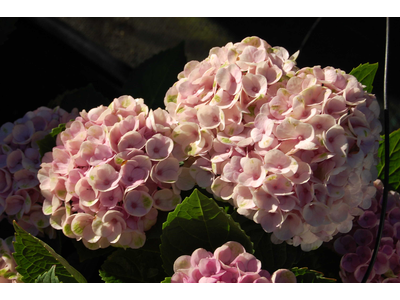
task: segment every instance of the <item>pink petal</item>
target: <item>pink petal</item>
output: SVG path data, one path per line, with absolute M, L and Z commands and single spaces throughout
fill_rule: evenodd
M 143 191 L 133 190 L 132 190 L 126 194 L 124 200 L 124 207 L 128 214 L 132 215 L 133 216 L 140 217 L 146 215 L 150 210 L 153 204 L 153 200 L 151 196 L 147 193 Z

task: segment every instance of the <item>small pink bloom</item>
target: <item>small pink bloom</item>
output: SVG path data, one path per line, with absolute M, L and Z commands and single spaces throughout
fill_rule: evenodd
M 116 206 L 118 202 L 122 201 L 123 197 L 123 191 L 121 187 L 121 186 L 118 185 L 115 189 L 108 191 L 99 193 L 99 200 L 104 207 L 108 207 L 110 208 Z
M 264 157 L 264 161 L 265 165 L 264 166 L 267 171 L 272 172 L 276 174 L 285 174 L 289 173 L 292 174 L 296 173 L 297 169 L 298 169 L 298 165 L 297 161 L 293 158 L 284 154 L 281 150 L 273 149 L 268 151 Z
M 87 180 L 94 190 L 105 192 L 106 191 L 114 189 L 117 185 L 121 177 L 119 173 L 110 165 L 106 164 L 102 164 L 94 167 L 89 171 Z
M 29 143 L 33 134 L 35 131 L 34 125 L 33 125 L 32 121 L 29 120 L 24 123 L 14 125 L 12 129 L 13 141 L 13 143 L 18 144 L 20 144 L 24 145 Z
M 278 239 L 283 240 L 287 240 L 298 234 L 302 232 L 304 227 L 303 223 L 299 217 L 296 214 L 290 213 L 286 215 L 285 219 L 282 224 L 278 227 L 276 231 L 274 231 L 274 234 Z
M 17 149 L 8 154 L 7 159 L 6 161 L 8 170 L 12 173 L 14 173 L 23 168 L 22 162 L 25 156 L 21 150 L 19 149 Z
M 146 140 L 140 132 L 136 131 L 131 131 L 126 133 L 121 137 L 119 142 L 118 143 L 118 151 L 121 152 L 125 150 L 139 149 L 143 148 L 146 142 Z
M 369 211 L 365 211 L 359 218 L 358 223 L 361 227 L 366 228 L 371 228 L 375 227 L 378 222 L 378 219 L 374 212 Z
M 8 191 L 9 191 L 12 186 L 12 179 L 11 175 L 6 169 L 0 168 L 0 194 L 4 194 Z
M 329 207 L 319 202 L 311 202 L 304 206 L 302 214 L 307 223 L 311 225 L 317 227 L 317 226 L 326 225 L 330 223 L 330 221 L 328 217 L 330 210 L 329 212 Z
M 133 189 L 144 183 L 148 179 L 152 165 L 151 161 L 148 156 L 144 155 L 138 155 L 133 157 L 127 161 L 122 166 L 120 171 L 121 181 L 125 186 L 126 189 L 129 190 Z
M 221 198 L 225 200 L 229 200 L 232 197 L 234 188 L 234 184 L 231 182 L 227 182 L 223 180 L 219 177 L 216 177 L 211 186 L 211 188 L 214 194 Z
M 360 228 L 355 231 L 353 235 L 354 237 L 354 239 L 359 246 L 366 246 L 372 243 L 372 242 L 374 238 L 372 232 L 369 230 Z
M 238 93 L 241 87 L 242 79 L 242 75 L 241 71 L 238 66 L 234 65 L 236 64 L 231 64 L 227 66 L 229 67 L 224 68 L 220 68 L 216 74 L 216 82 L 220 85 L 222 89 L 229 93 L 230 95 L 234 95 Z
M 78 180 L 75 186 L 75 192 L 78 196 L 82 204 L 86 206 L 90 206 L 95 204 L 98 200 L 98 194 L 97 190 L 94 190 L 92 186 L 89 182 L 88 178 L 84 177 L 82 177 L 82 178 Z
M 299 121 L 290 117 L 288 117 L 279 124 L 276 129 L 276 135 L 278 139 L 287 140 L 295 140 L 296 142 L 295 148 L 308 150 L 317 148 L 316 146 L 312 141 L 315 135 L 312 125 Z
M 281 195 L 288 195 L 293 193 L 293 183 L 289 180 L 283 176 L 279 174 L 274 174 L 266 177 L 264 182 L 264 186 L 265 188 L 270 194 L 278 196 Z
M 235 259 L 236 257 L 242 253 L 246 252 L 245 248 L 239 243 L 238 242 L 230 241 L 219 247 L 214 251 L 214 256 L 225 265 L 227 266 L 231 264 Z
M 154 207 L 162 211 L 170 211 L 174 210 L 177 205 L 182 201 L 181 196 L 179 195 L 174 194 L 172 190 L 170 189 L 161 189 L 163 190 L 158 190 L 153 196 L 153 203 Z
M 154 166 L 153 165 L 152 173 L 152 177 L 158 181 L 167 183 L 171 183 L 175 182 L 178 178 L 179 174 L 179 162 L 176 158 L 172 157 L 171 157 L 159 162 Z
M 276 207 L 276 208 L 269 211 L 268 211 L 261 209 L 256 212 L 254 216 L 254 221 L 262 226 L 263 230 L 267 232 L 275 232 L 279 226 L 283 223 L 284 219 L 284 218 L 281 211 Z
M 203 129 L 213 129 L 219 126 L 223 120 L 223 113 L 221 109 L 217 106 L 203 105 L 198 108 L 197 115 L 198 120 L 200 125 Z
M 261 75 L 254 75 L 250 73 L 247 73 L 242 79 L 243 89 L 246 93 L 248 95 L 255 98 L 262 97 L 267 91 L 267 81 L 265 77 Z
M 274 283 L 297 283 L 297 281 L 296 277 L 292 271 L 285 269 L 279 269 L 273 273 L 271 277 L 271 281 Z
M 158 161 L 165 159 L 171 154 L 173 147 L 173 141 L 168 137 L 164 136 L 160 134 L 156 134 L 147 140 L 145 147 L 147 155 L 149 156 L 151 160 Z
M 271 85 L 276 83 L 281 78 L 283 73 L 281 69 L 275 65 L 270 66 L 270 64 L 266 61 L 259 63 L 256 68 L 256 74 L 263 75 L 267 80 L 268 85 Z
M 153 200 L 151 196 L 147 193 L 143 191 L 137 190 L 130 190 L 125 196 L 123 201 L 123 205 L 127 213 L 133 216 L 140 217 L 145 215 L 149 212 L 152 207 L 153 203 Z

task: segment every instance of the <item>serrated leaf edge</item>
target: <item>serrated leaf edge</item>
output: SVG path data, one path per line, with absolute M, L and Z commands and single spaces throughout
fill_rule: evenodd
M 247 237 L 250 242 L 251 246 L 251 251 L 248 251 L 248 249 L 245 250 L 254 255 L 254 244 L 250 237 L 242 228 L 240 224 L 233 219 L 231 215 L 225 212 L 224 208 L 220 207 L 217 203 L 213 198 L 210 198 L 203 194 L 196 188 L 195 188 L 190 196 L 186 197 L 181 203 L 177 205 L 175 209 L 169 213 L 166 220 L 162 225 L 162 231 L 164 231 L 164 229 L 169 225 L 166 223 L 170 223 L 172 218 L 177 217 L 178 211 L 179 213 L 178 207 L 180 208 L 184 203 L 189 198 L 195 193 L 198 198 L 199 194 L 200 194 L 209 199 L 210 199 L 219 210 L 224 215 L 231 221 L 238 226 L 238 229 Z M 164 264 L 164 260 L 162 255 L 161 242 L 159 247 L 161 255 L 160 255 L 163 262 L 163 266 L 164 272 L 168 274 L 168 273 Z M 162 237 L 164 233 L 162 233 L 160 237 L 160 240 L 162 241 Z M 209 249 L 206 250 L 210 251 Z M 190 254 L 187 255 L 191 255 L 191 252 Z M 200 202 L 200 197 L 199 200 Z
M 53 258 L 63 266 L 71 276 L 73 278 L 79 283 L 87 283 L 87 282 L 83 275 L 77 270 L 70 265 L 63 257 L 58 254 L 48 245 L 44 242 L 27 232 L 21 227 L 19 226 L 15 220 L 14 219 L 13 223 L 15 230 L 15 232 L 16 238 L 18 233 L 22 232 L 28 235 L 36 241 L 40 243 L 50 254 Z M 15 259 L 15 252 L 14 252 L 13 255 Z

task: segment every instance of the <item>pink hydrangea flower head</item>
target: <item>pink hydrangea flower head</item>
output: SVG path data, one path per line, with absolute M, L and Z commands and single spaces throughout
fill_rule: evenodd
M 44 157 L 38 175 L 41 193 L 44 197 L 43 212 L 50 220 L 52 228 L 63 231 L 66 236 L 82 241 L 86 247 L 93 250 L 110 246 L 136 249 L 142 247 L 146 240 L 145 231 L 149 230 L 157 221 L 158 210 L 167 211 L 173 210 L 181 201 L 180 191 L 192 188 L 195 182 L 187 166 L 181 166 L 181 154 L 190 143 L 195 147 L 199 142 L 202 146 L 207 139 L 196 124 L 178 127 L 176 120 L 167 112 L 161 109 L 149 110 L 142 99 L 135 99 L 130 96 L 122 96 L 113 100 L 109 106 L 100 106 L 87 111 L 83 110 L 78 117 L 66 124 L 66 130 L 57 136 L 57 146 Z M 28 210 L 22 199 L 24 195 L 16 195 L 20 200 L 9 206 L 7 201 L 0 201 L 0 208 L 18 213 Z M 18 169 L 15 173 L 19 179 L 18 184 L 30 184 L 29 177 Z M 10 172 L 0 172 L 0 176 L 4 177 L 5 182 L 0 188 L 7 190 L 13 188 L 7 186 L 7 178 L 11 176 Z M 13 166 L 17 166 L 20 160 L 25 156 L 34 157 L 32 153 L 17 153 Z M 41 219 L 36 217 L 31 219 L 37 223 Z M 8 124 L 5 129 L 10 130 Z
M 175 260 L 173 267 L 174 273 L 171 278 L 171 283 L 268 283 L 289 282 L 296 283 L 296 277 L 291 271 L 284 269 L 277 270 L 271 277 L 269 272 L 261 269 L 261 262 L 251 254 L 246 252 L 245 248 L 239 243 L 234 241 L 230 241 L 216 249 L 213 253 L 201 248 L 197 249 L 190 255 L 182 255 Z
M 205 60 L 189 62 L 178 76 L 178 80 L 167 92 L 164 99 L 166 110 L 178 121 L 171 137 L 175 144 L 173 155 L 190 169 L 198 160 L 209 161 L 211 166 L 204 175 L 213 180 L 209 186 L 214 195 L 233 204 L 240 213 L 260 224 L 267 232 L 273 232 L 273 240 L 279 242 L 284 241 L 308 251 L 332 239 L 336 233 L 348 233 L 353 225 L 353 219 L 359 215 L 360 209 L 368 209 L 376 190 L 373 183 L 377 176 L 376 168 L 381 126 L 379 120 L 379 106 L 375 96 L 364 91 L 362 85 L 355 77 L 335 68 L 315 66 L 299 69 L 296 65 L 297 52 L 291 56 L 283 47 L 273 47 L 259 37 L 248 37 L 237 43 L 229 43 L 222 47 L 212 48 Z M 368 220 L 367 226 L 375 226 L 372 218 L 363 218 L 360 222 Z M 200 181 L 199 177 L 194 177 L 198 185 Z M 263 193 L 270 195 L 263 198 Z M 393 211 L 393 219 L 397 218 Z
M 34 235 L 45 235 L 54 236 L 54 231 L 49 225 L 49 216 L 44 214 L 41 210 L 45 199 L 39 192 L 40 183 L 38 179 L 41 159 L 46 159 L 40 157 L 37 141 L 41 140 L 54 128 L 61 124 L 75 118 L 78 114 L 77 108 L 70 113 L 58 107 L 52 109 L 45 107 L 40 107 L 35 110 L 27 112 L 23 117 L 12 123 L 8 122 L 1 126 L 0 131 L 0 220 L 6 218 L 10 222 L 16 220 L 25 230 Z M 62 183 L 55 179 L 51 181 L 49 179 L 46 184 L 56 193 L 63 194 Z M 68 166 L 63 164 L 64 161 L 62 155 L 56 155 L 57 162 L 56 165 L 57 172 L 63 169 L 67 170 Z

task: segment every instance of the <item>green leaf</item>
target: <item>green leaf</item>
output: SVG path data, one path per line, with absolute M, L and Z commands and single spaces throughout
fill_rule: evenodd
M 371 64 L 367 63 L 363 64 L 361 64 L 357 67 L 352 70 L 349 74 L 355 76 L 359 82 L 366 86 L 364 89 L 365 90 L 369 93 L 371 93 L 373 89 L 372 83 L 373 83 L 378 67 L 378 63 Z
M 249 253 L 253 253 L 253 248 L 251 240 L 241 228 L 239 224 L 234 221 L 230 215 L 226 214 L 223 208 L 219 207 L 213 199 L 207 197 L 195 189 L 192 194 L 176 207 L 174 211 L 169 213 L 167 220 L 163 225 L 163 229 L 160 248 L 164 268 L 167 274 L 171 276 L 173 273 L 173 263 L 180 255 L 191 255 L 193 251 L 199 248 L 203 248 L 211 252 L 225 243 L 229 241 L 235 241 L 241 243 Z
M 298 268 L 299 267 L 295 267 L 290 270 L 295 274 L 297 281 L 297 283 L 332 283 L 336 282 L 336 279 L 330 278 L 326 278 L 323 273 L 314 270 L 310 270 L 306 267 Z
M 99 269 L 99 274 L 102 280 L 106 283 L 124 283 L 123 281 L 119 279 L 112 275 L 109 275 L 106 271 L 100 270 Z
M 46 152 L 51 152 L 54 146 L 55 148 L 56 144 L 57 135 L 66 129 L 64 122 L 57 127 L 52 129 L 50 133 L 46 135 L 43 139 L 36 142 L 39 147 L 39 152 L 41 157 L 43 157 Z
M 111 101 L 98 92 L 91 83 L 88 86 L 81 88 L 68 91 L 58 96 L 47 104 L 48 107 L 54 107 L 58 106 L 62 107 L 65 111 L 70 111 L 74 108 L 76 108 L 80 111 L 84 109 L 88 111 L 94 107 L 102 105 L 108 105 Z
M 50 270 L 54 264 L 57 268 L 55 273 L 61 281 L 71 283 L 85 283 L 86 279 L 63 258 L 59 255 L 48 245 L 39 239 L 26 232 L 14 221 L 14 225 L 16 241 L 14 243 L 15 252 L 13 254 L 15 260 L 17 264 L 16 270 L 20 273 L 24 282 L 29 283 L 35 282 L 35 279 L 40 275 Z
M 159 252 L 154 252 L 142 248 L 140 249 L 119 249 L 107 258 L 101 267 L 102 271 L 100 274 L 102 278 L 105 282 L 143 283 L 158 283 L 165 278 L 166 275 L 162 268 L 162 261 Z
M 400 192 L 400 129 L 392 132 L 389 136 L 389 179 L 389 183 L 390 189 Z M 378 173 L 378 178 L 384 181 L 385 153 L 385 142 L 384 144 L 385 136 L 382 134 L 379 148 L 378 153 L 380 160 L 379 164 L 377 165 Z
M 177 75 L 183 70 L 186 60 L 184 49 L 184 43 L 182 42 L 175 47 L 159 53 L 144 62 L 132 71 L 125 84 L 122 90 L 123 94 L 131 95 L 135 98 L 143 98 L 148 106 L 153 109 L 157 109 L 159 107 L 164 107 L 164 98 L 167 91 L 177 80 Z
M 160 283 L 171 283 L 171 277 L 166 277 L 165 280 L 164 280 Z
M 49 271 L 42 273 L 44 274 L 39 275 L 35 281 L 35 283 L 60 283 L 59 279 L 58 278 L 55 273 L 55 271 L 56 265 L 53 265 L 50 269 Z

